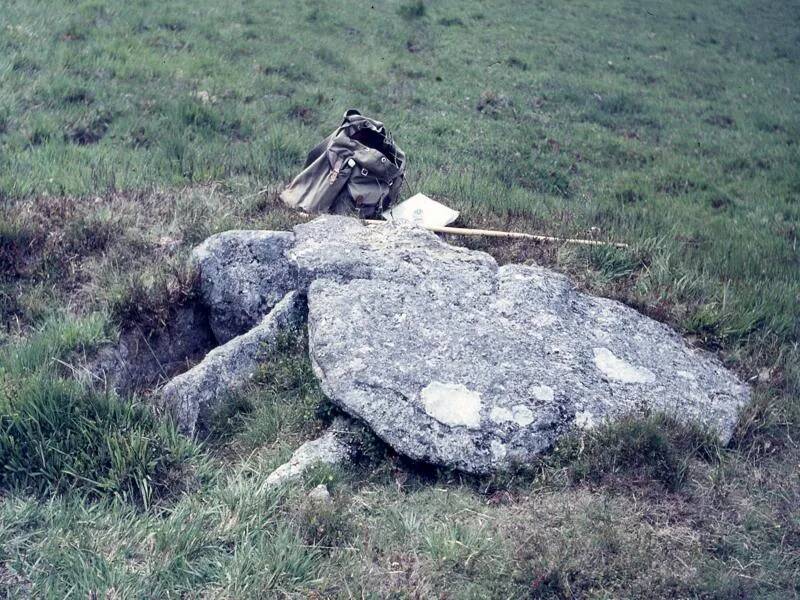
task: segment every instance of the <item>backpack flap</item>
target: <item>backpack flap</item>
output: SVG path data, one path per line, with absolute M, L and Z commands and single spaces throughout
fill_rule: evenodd
M 329 147 L 322 153 L 298 175 L 280 195 L 281 200 L 288 205 L 310 213 L 331 212 L 339 196 L 342 192 L 356 164 L 352 157 L 352 151 L 345 146 L 331 143 Z

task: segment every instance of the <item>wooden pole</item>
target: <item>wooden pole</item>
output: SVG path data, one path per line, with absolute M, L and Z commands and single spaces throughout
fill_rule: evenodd
M 529 239 L 540 242 L 552 242 L 596 246 L 610 246 L 620 248 L 628 248 L 628 244 L 624 243 L 572 238 L 564 238 L 519 232 L 512 232 L 496 230 L 476 229 L 453 227 L 422 226 L 424 228 L 434 232 L 470 236 L 480 236 L 506 238 L 516 238 Z M 379 225 L 387 223 L 389 221 L 375 220 L 364 220 L 368 225 Z

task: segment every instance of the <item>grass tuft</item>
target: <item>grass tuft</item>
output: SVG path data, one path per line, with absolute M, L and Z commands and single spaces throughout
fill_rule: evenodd
M 114 396 L 89 390 L 76 381 L 62 378 L 59 374 L 62 361 L 80 352 L 85 353 L 105 339 L 106 321 L 95 315 L 81 320 L 69 319 L 51 320 L 25 342 L 18 342 L 3 348 L 0 356 L 0 488 L 19 490 L 44 496 L 75 491 L 95 499 L 114 498 L 146 508 L 156 500 L 178 492 L 182 478 L 178 473 L 194 451 L 192 444 L 177 435 L 170 425 L 160 423 L 146 407 Z
M 631 416 L 582 435 L 575 434 L 559 441 L 555 454 L 555 460 L 566 464 L 573 480 L 600 483 L 635 483 L 658 482 L 670 491 L 678 491 L 686 482 L 691 461 L 700 458 L 709 460 L 717 456 L 719 449 L 714 437 L 663 415 L 655 415 L 644 418 Z
M 426 13 L 426 7 L 423 0 L 407 0 L 402 3 L 398 9 L 398 14 L 405 19 L 409 20 L 420 19 L 424 17 Z
M 157 421 L 147 408 L 112 396 L 83 389 L 79 384 L 44 373 L 18 384 L 5 381 L 0 403 L 0 487 L 28 491 L 41 495 L 60 494 L 77 491 L 95 499 L 114 498 L 147 508 L 156 500 L 179 492 L 180 470 L 193 451 L 191 444 Z
M 237 446 L 241 449 L 252 449 L 264 444 L 273 444 L 279 441 L 290 442 L 297 439 L 296 432 L 305 430 L 309 435 L 330 419 L 328 404 L 321 391 L 307 355 L 307 340 L 305 332 L 288 332 L 277 339 L 276 352 L 263 363 L 254 377 L 252 385 L 232 394 L 228 402 L 219 408 L 212 421 L 209 440 L 217 444 L 225 442 Z
M 300 502 L 293 517 L 306 544 L 329 551 L 339 547 L 348 545 L 356 534 L 352 516 L 349 510 L 349 499 L 336 495 L 326 502 L 317 501 L 307 498 Z
M 191 302 L 197 294 L 198 279 L 196 271 L 191 267 L 184 264 L 173 264 L 168 267 L 161 266 L 151 270 L 130 273 L 121 277 L 105 294 L 109 313 L 113 321 L 127 327 L 138 326 L 148 331 L 164 327 L 176 308 Z
M 35 233 L 32 228 L 23 225 L 15 219 L 0 221 L 0 278 L 15 275 L 20 271 L 29 249 L 35 238 Z
M 111 123 L 113 118 L 110 112 L 104 110 L 83 116 L 67 127 L 64 134 L 64 139 L 78 145 L 88 145 L 97 143 L 105 136 Z

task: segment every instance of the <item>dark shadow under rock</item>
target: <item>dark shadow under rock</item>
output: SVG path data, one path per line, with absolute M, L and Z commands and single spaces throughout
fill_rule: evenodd
M 123 395 L 151 390 L 178 374 L 187 370 L 202 359 L 208 351 L 217 345 L 210 327 L 207 309 L 197 302 L 176 308 L 172 317 L 163 328 L 147 332 L 138 326 L 123 330 L 117 343 L 101 349 L 95 358 L 86 368 L 95 383 L 112 389 Z

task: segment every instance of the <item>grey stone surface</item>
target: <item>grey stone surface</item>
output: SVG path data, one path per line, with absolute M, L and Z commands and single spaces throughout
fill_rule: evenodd
M 274 487 L 299 478 L 309 469 L 320 464 L 335 465 L 345 462 L 349 459 L 351 451 L 347 433 L 348 429 L 347 421 L 341 419 L 335 419 L 331 427 L 318 438 L 304 443 L 292 454 L 291 459 L 273 471 L 264 482 L 266 487 Z
M 284 251 L 292 245 L 294 235 L 289 232 L 234 230 L 212 235 L 193 251 L 192 258 L 199 270 L 202 299 L 209 309 L 211 327 L 219 343 L 224 343 L 254 327 L 287 293 L 297 287 L 295 272 L 284 256 Z
M 319 484 L 309 492 L 307 496 L 313 503 L 320 504 L 329 504 L 332 502 L 332 498 L 330 492 L 325 484 Z
M 169 381 L 161 390 L 160 403 L 175 419 L 180 430 L 188 435 L 194 434 L 197 427 L 205 425 L 210 417 L 231 391 L 247 382 L 255 372 L 260 361 L 270 354 L 279 335 L 284 331 L 300 325 L 303 312 L 302 303 L 298 292 L 290 292 L 251 330 L 210 351 L 201 362 L 191 369 Z
M 431 233 L 395 226 L 365 227 L 352 220 L 324 217 L 296 228 L 296 245 L 286 253 L 307 283 L 310 357 L 325 393 L 340 408 L 363 421 L 396 450 L 414 459 L 482 474 L 529 461 L 570 430 L 590 427 L 632 412 L 660 411 L 712 428 L 724 442 L 730 438 L 740 407 L 749 399 L 749 389 L 711 355 L 689 348 L 673 330 L 618 302 L 580 293 L 564 276 L 537 266 L 513 265 L 499 268 L 487 254 L 447 246 Z
M 466 295 L 460 300 L 467 301 L 493 292 L 496 287 L 493 275 L 498 270 L 494 259 L 487 254 L 445 244 L 430 232 L 417 228 L 398 226 L 364 226 L 356 219 L 338 216 L 321 216 L 310 222 L 294 227 L 295 244 L 286 251 L 287 258 L 297 271 L 301 289 L 306 290 L 312 282 L 319 279 L 346 281 L 354 279 L 372 279 L 384 281 L 420 282 L 434 289 L 444 289 L 456 285 L 467 286 Z

